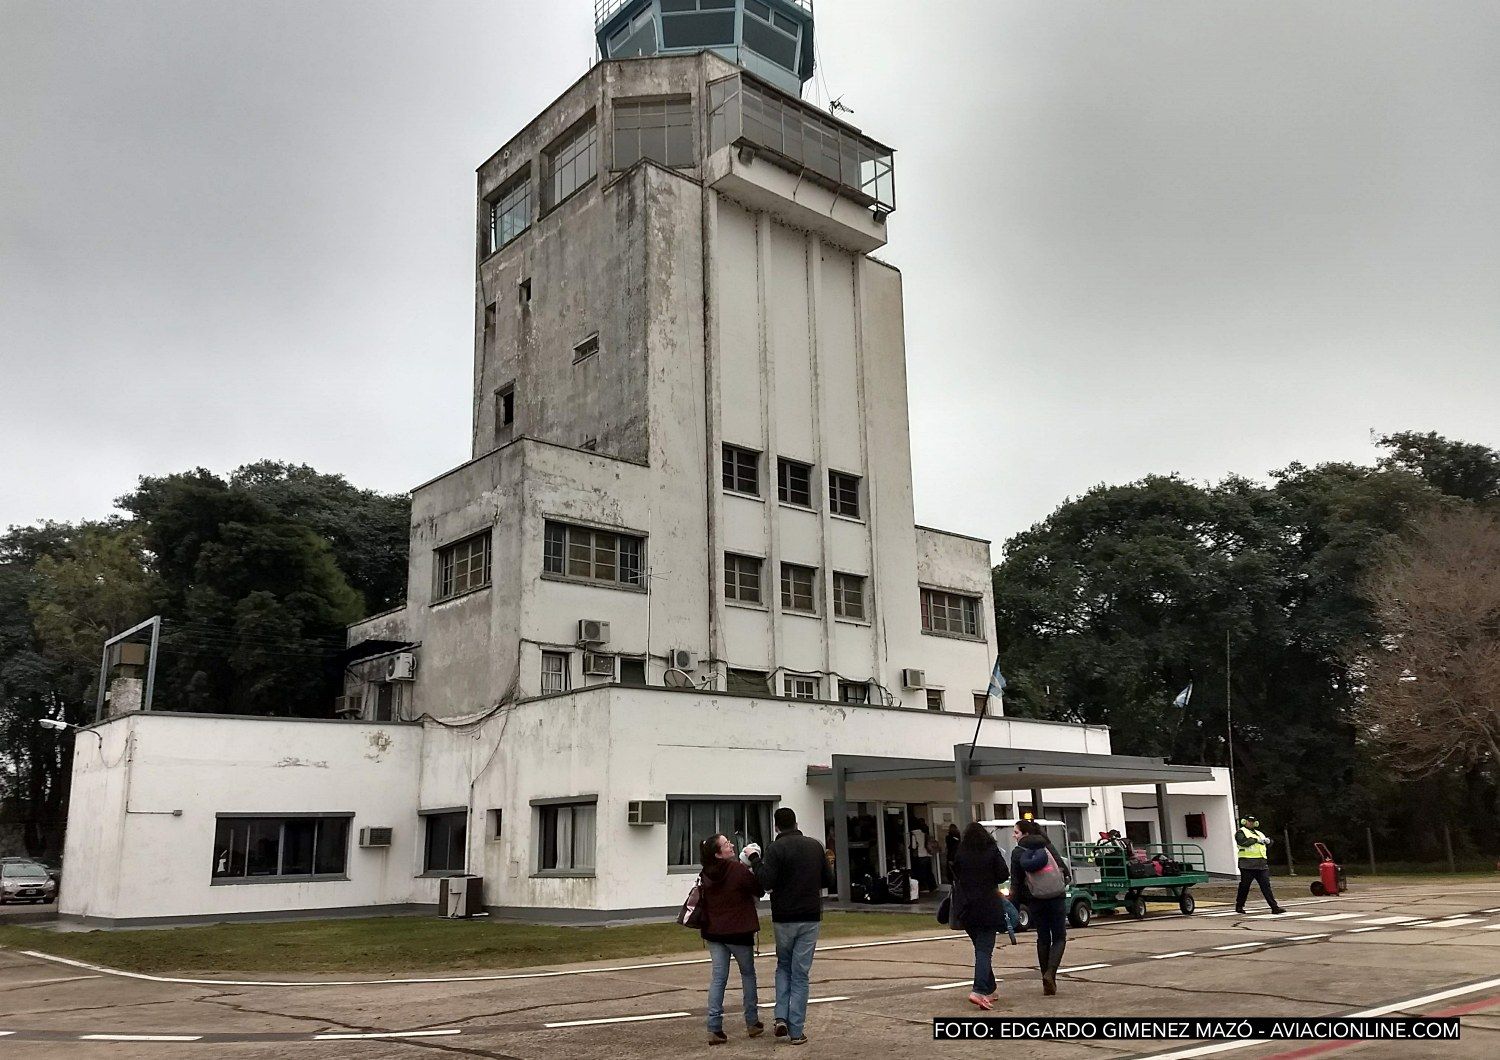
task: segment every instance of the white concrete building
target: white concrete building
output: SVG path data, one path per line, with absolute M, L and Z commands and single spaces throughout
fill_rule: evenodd
M 317 722 L 140 712 L 108 718 L 76 747 L 61 913 L 108 922 L 389 907 L 434 902 L 442 876 L 477 874 L 488 908 L 519 915 L 613 918 L 677 906 L 700 838 L 715 831 L 766 839 L 775 806 L 793 806 L 808 832 L 838 843 L 843 876 L 908 865 L 910 825 L 1008 813 L 1033 803 L 1032 785 L 990 776 L 847 778 L 847 813 L 835 815 L 837 756 L 947 763 L 973 738 L 996 654 L 988 542 L 914 525 L 900 273 L 876 259 L 896 204 L 891 150 L 788 92 L 811 73 L 811 4 L 801 0 L 703 0 L 691 11 L 655 0 L 601 2 L 601 62 L 479 168 L 472 459 L 414 490 L 407 604 L 350 629 L 349 679 L 339 721 Z M 1098 784 L 1051 785 L 1042 798 L 1082 838 L 1109 827 L 1204 838 L 1214 869 L 1233 871 L 1226 777 L 1119 760 Z M 1082 755 L 1071 774 L 1086 781 L 1111 749 L 1107 729 L 1005 719 L 992 701 L 980 747 Z M 1156 781 L 1188 777 L 1158 812 Z M 1123 768 L 1141 782 L 1122 800 Z

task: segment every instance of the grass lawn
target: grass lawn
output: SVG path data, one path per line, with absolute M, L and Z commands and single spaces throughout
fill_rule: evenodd
M 378 918 L 219 925 L 165 929 L 59 933 L 18 926 L 0 926 L 0 945 L 77 959 L 127 970 L 154 973 L 262 972 L 288 974 L 347 973 L 364 976 L 511 968 L 668 954 L 705 955 L 697 934 L 671 923 L 602 927 L 549 927 L 483 919 L 465 922 L 429 917 L 386 917 Z M 833 912 L 823 917 L 823 939 L 944 931 L 929 914 Z M 763 921 L 762 947 L 770 947 L 769 918 Z

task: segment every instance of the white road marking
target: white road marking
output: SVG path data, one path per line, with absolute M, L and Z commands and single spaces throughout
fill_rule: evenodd
M 1269 913 L 1250 916 L 1249 919 L 1260 920 L 1276 920 L 1291 917 L 1302 917 L 1309 914 L 1299 911 L 1289 910 L 1282 913 Z
M 78 1040 L 87 1041 L 148 1042 L 188 1042 L 202 1040 L 202 1035 L 130 1034 L 101 1034 L 87 1034 L 78 1036 Z
M 544 1028 L 552 1029 L 650 1021 L 690 1017 L 690 1012 L 681 1011 L 676 1012 L 631 1016 L 601 1018 L 547 1023 L 543 1024 Z
M 392 1031 L 384 1032 L 332 1032 L 312 1035 L 312 1040 L 353 1040 L 430 1037 L 458 1035 L 462 1033 L 462 1029 L 439 1029 L 435 1030 Z
M 9 1036 L 14 1034 L 17 1032 L 6 1030 L 0 1030 L 0 1037 Z
M 1322 933 L 1320 934 L 1309 934 L 1289 937 L 1286 941 L 1303 941 L 1331 937 L 1329 933 Z
M 1500 913 L 1500 908 L 1495 908 L 1493 909 L 1489 909 L 1481 910 L 1480 912 L 1488 914 Z
M 1388 925 L 1414 922 L 1421 919 L 1417 917 L 1403 916 L 1389 916 L 1385 917 L 1366 919 L 1361 921 L 1362 924 L 1371 925 Z
M 1347 932 L 1348 934 L 1363 933 L 1384 930 L 1385 926 L 1383 925 L 1379 925 L 1375 926 L 1354 928 Z
M 1359 918 L 1362 914 L 1354 913 L 1336 913 L 1317 916 L 1309 916 L 1305 922 L 1329 922 L 1346 920 Z
M 1372 1018 L 1426 1006 L 1453 998 L 1491 989 L 1500 985 L 1500 979 L 1491 979 L 1486 981 L 1455 988 L 1391 1004 L 1349 1014 L 1343 1017 L 1349 1019 Z M 1181 1060 L 1264 1045 L 1265 1041 L 1247 1040 L 1238 1040 L 1194 1047 L 1167 1053 L 1151 1054 L 1147 1060 Z
M 1260 942 L 1249 942 L 1237 944 L 1214 947 L 1214 951 L 1231 951 L 1265 946 L 1268 943 Z
M 1500 924 L 1486 926 L 1483 930 L 1487 930 L 1494 931 L 1500 930 Z
M 837 1002 L 850 1000 L 850 996 L 832 996 L 821 998 L 808 998 L 807 1005 L 824 1003 Z M 760 1003 L 757 1008 L 774 1008 L 775 1002 L 773 1001 Z M 958 985 L 972 985 L 972 981 L 970 980 Z
M 1404 926 L 1413 927 L 1420 927 L 1432 925 L 1435 921 L 1427 920 L 1417 920 L 1408 923 Z
M 972 980 L 965 980 L 949 983 L 944 983 L 925 986 L 924 989 L 929 990 L 940 990 L 951 989 L 963 986 L 972 986 Z M 764 1005 L 759 1007 L 768 1007 Z
M 1111 967 L 1110 963 L 1097 963 L 1060 969 L 1060 974 L 1068 974 L 1092 970 L 1102 969 Z
M 1468 926 L 1475 924 L 1482 923 L 1482 918 L 1460 918 L 1456 919 L 1447 919 L 1433 923 L 1433 926 L 1444 928 L 1452 928 Z
M 102 976 L 95 974 L 64 977 L 57 977 L 29 980 L 18 980 L 4 981 L 0 986 L 7 988 L 13 987 L 63 983 L 101 978 Z
M 1197 915 L 1203 918 L 1207 918 L 1224 917 L 1240 915 L 1237 911 L 1228 911 L 1226 912 L 1220 912 L 1202 913 Z
M 1148 959 L 1157 960 L 1162 960 L 1192 955 L 1197 951 L 1176 951 L 1163 954 L 1150 955 Z

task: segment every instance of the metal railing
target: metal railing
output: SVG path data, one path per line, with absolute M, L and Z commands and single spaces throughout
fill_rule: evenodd
M 620 10 L 637 0 L 594 0 L 596 27 L 600 26 Z M 790 4 L 813 15 L 813 0 L 787 0 Z

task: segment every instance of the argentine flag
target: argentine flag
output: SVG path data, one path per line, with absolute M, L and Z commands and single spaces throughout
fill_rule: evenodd
M 1189 705 L 1193 689 L 1193 683 L 1190 681 L 1188 685 L 1177 695 L 1173 701 L 1173 705 L 1180 709 L 1184 709 Z
M 1007 683 L 1000 666 L 1000 661 L 997 657 L 993 670 L 990 683 L 986 695 L 991 698 L 1003 698 L 1003 692 Z

